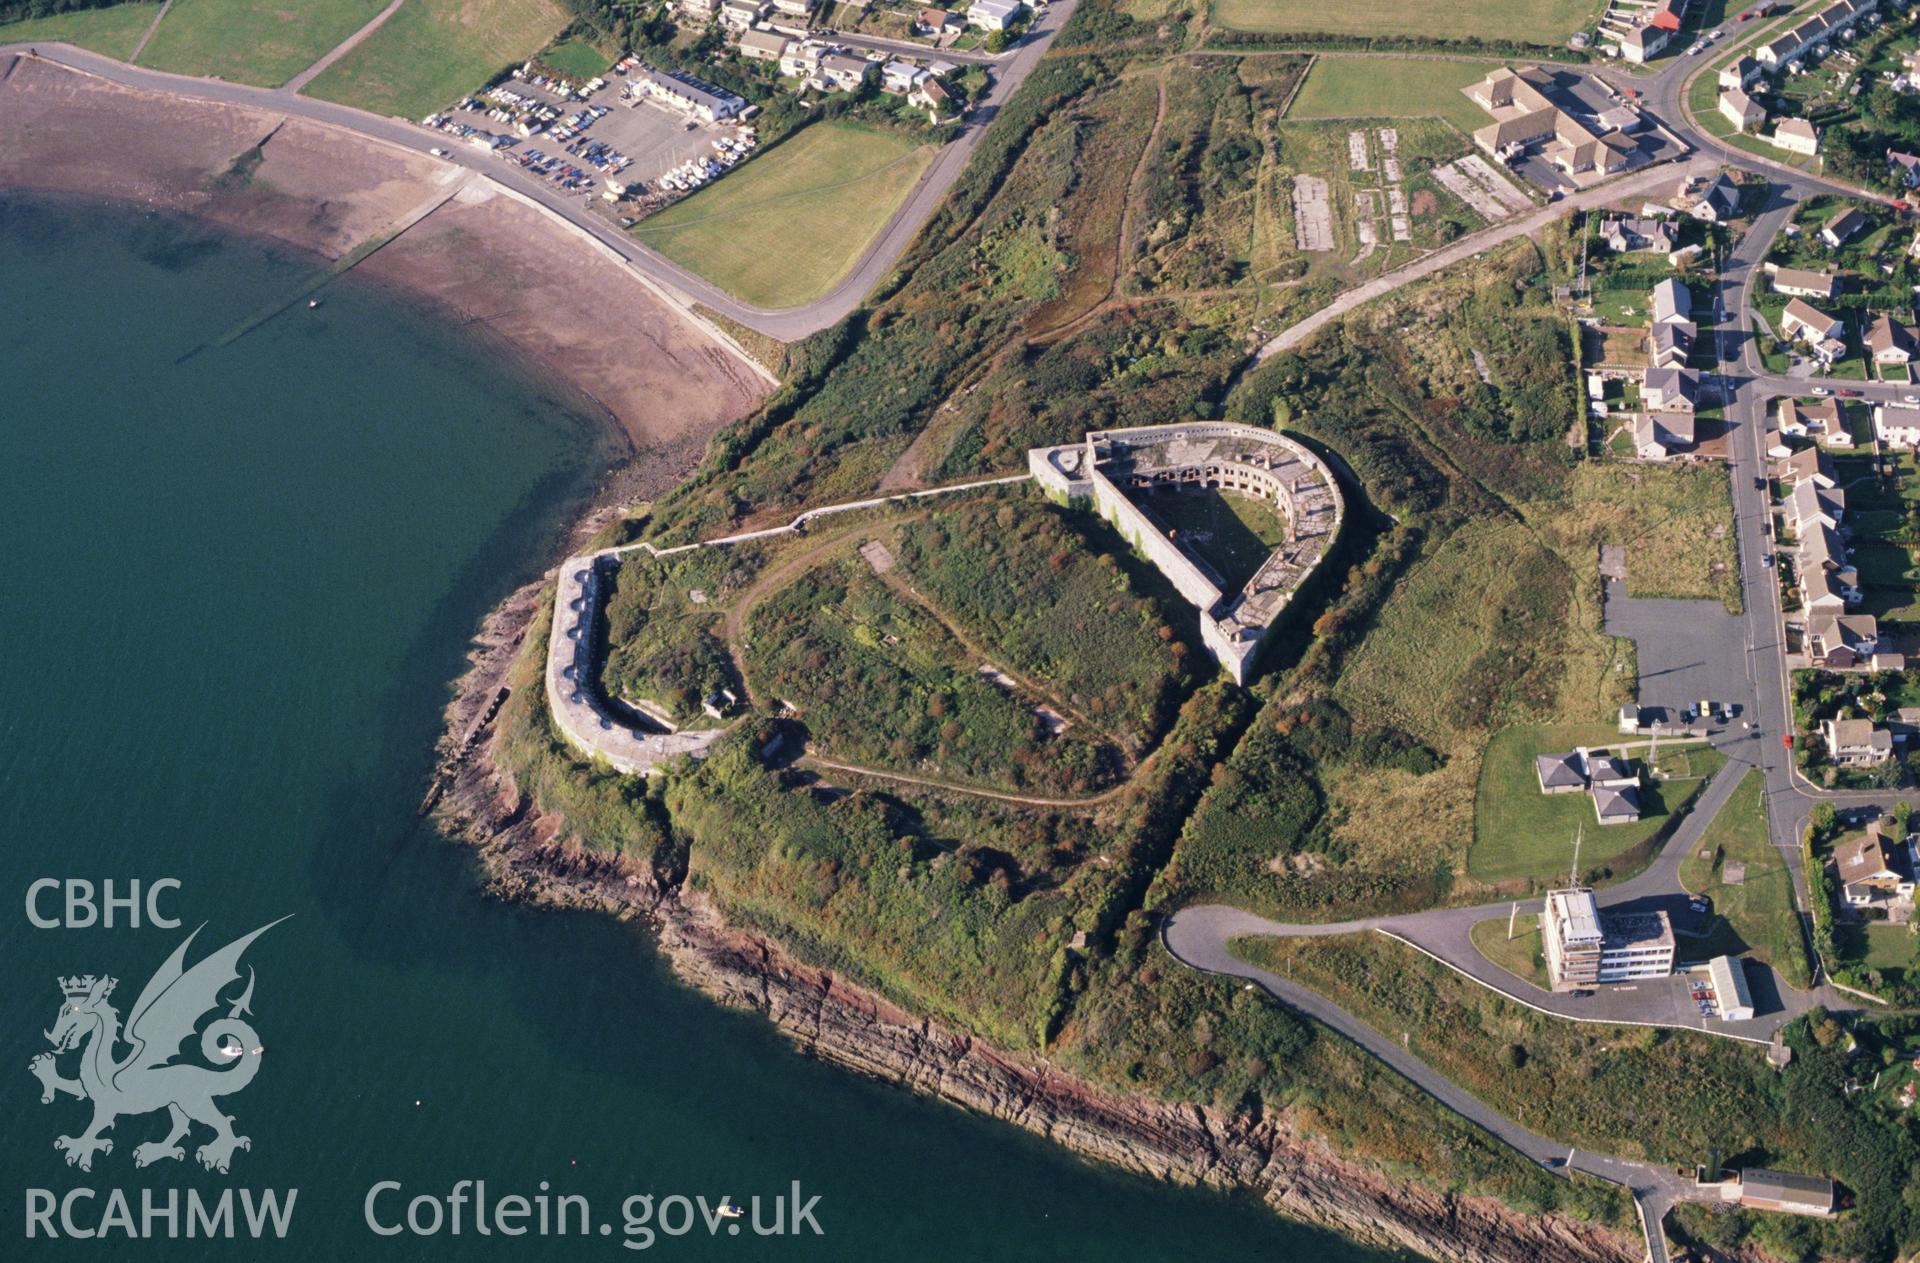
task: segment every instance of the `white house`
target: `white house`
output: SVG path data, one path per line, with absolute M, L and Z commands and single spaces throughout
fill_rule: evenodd
M 1783 313 L 1780 332 L 1783 338 L 1801 341 L 1817 347 L 1821 343 L 1842 337 L 1843 329 L 1840 321 L 1819 311 L 1803 300 L 1796 298 L 1788 303 Z
M 969 26 L 989 31 L 1002 31 L 1015 22 L 1027 10 L 1023 0 L 973 0 L 967 11 L 967 21 Z
M 1912 450 L 1920 447 L 1920 407 L 1888 404 L 1875 406 L 1873 414 L 1875 436 L 1883 446 L 1901 450 Z
M 1766 111 L 1741 88 L 1735 87 L 1722 92 L 1719 99 L 1719 111 L 1736 129 L 1744 131 L 1766 121 Z
M 1807 120 L 1798 117 L 1780 120 L 1768 142 L 1776 147 L 1793 153 L 1811 156 L 1818 153 L 1819 137 L 1817 129 Z

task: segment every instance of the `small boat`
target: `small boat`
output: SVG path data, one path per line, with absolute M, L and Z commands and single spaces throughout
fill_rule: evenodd
M 734 1219 L 743 1217 L 745 1213 L 744 1209 L 731 1203 L 730 1197 L 723 1197 L 722 1202 L 716 1213 L 723 1218 Z
M 309 299 L 308 305 L 310 309 L 314 309 L 320 307 L 320 300 L 316 298 Z
M 238 1045 L 230 1045 L 222 1044 L 216 1050 L 221 1056 L 229 1058 L 236 1058 L 243 1054 L 244 1048 Z

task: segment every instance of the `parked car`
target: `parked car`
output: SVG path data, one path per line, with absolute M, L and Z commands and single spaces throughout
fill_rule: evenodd
M 1842 389 L 1838 391 L 1839 397 L 1851 399 L 1861 397 L 1863 392 L 1857 389 Z
M 1811 393 L 1816 396 L 1824 397 L 1832 393 L 1827 387 L 1817 385 L 1811 388 Z

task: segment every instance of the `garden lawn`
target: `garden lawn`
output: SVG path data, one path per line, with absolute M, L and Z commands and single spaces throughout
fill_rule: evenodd
M 1495 917 L 1476 923 L 1470 930 L 1471 940 L 1481 955 L 1498 967 L 1544 990 L 1550 989 L 1550 978 L 1545 964 L 1538 915 L 1527 915 L 1517 919 L 1513 926 L 1513 937 L 1509 939 L 1509 918 Z
M 1427 0 L 1370 0 L 1342 5 L 1329 5 L 1317 0 L 1213 0 L 1210 19 L 1215 26 L 1258 33 L 1327 33 L 1363 36 L 1414 36 L 1447 39 L 1476 37 L 1491 41 L 1516 41 L 1561 46 L 1573 32 L 1592 25 L 1601 7 L 1592 0 Z
M 1664 827 L 1675 822 L 1723 759 L 1708 748 L 1688 749 L 1694 777 L 1641 785 L 1644 817 L 1634 823 L 1599 826 L 1591 798 L 1587 793 L 1542 794 L 1534 768 L 1535 755 L 1571 751 L 1576 745 L 1619 751 L 1621 738 L 1613 726 L 1593 724 L 1510 727 L 1494 736 L 1484 757 L 1476 799 L 1474 841 L 1468 853 L 1468 870 L 1473 877 L 1489 883 L 1523 880 L 1546 882 L 1563 879 L 1572 865 L 1575 837 L 1580 835 L 1580 866 L 1586 876 L 1620 877 L 1643 864 Z M 1637 767 L 1644 760 L 1644 748 L 1626 752 Z
M 637 239 L 747 302 L 772 309 L 799 306 L 825 294 L 849 272 L 909 194 L 935 151 L 907 136 L 836 122 L 812 125 L 681 202 L 643 221 L 632 232 Z
M 0 43 L 44 41 L 66 43 L 121 60 L 129 57 L 159 9 L 159 4 L 127 3 L 97 9 L 75 10 L 0 25 Z
M 296 5 L 280 0 L 175 0 L 140 57 L 140 64 L 171 72 L 211 77 L 260 86 L 279 86 L 313 64 L 373 18 L 384 6 L 384 0 L 302 0 Z
M 1287 113 L 1289 119 L 1441 117 L 1468 133 L 1493 121 L 1462 92 L 1463 87 L 1483 79 L 1491 67 L 1485 62 L 1430 59 L 1322 56 L 1317 59 Z
M 567 25 L 569 13 L 557 0 L 408 0 L 375 33 L 307 86 L 307 94 L 384 114 L 417 119 L 454 103 L 463 95 L 482 87 L 504 68 L 530 58 Z
M 1698 847 L 1683 859 L 1679 879 L 1690 893 L 1710 897 L 1717 918 L 1725 921 L 1757 958 L 1772 965 L 1790 985 L 1803 990 L 1810 982 L 1799 917 L 1794 904 L 1791 879 L 1782 856 L 1769 838 L 1763 805 L 1761 773 L 1750 770 L 1720 813 L 1710 822 Z M 1745 864 L 1744 878 L 1738 885 L 1727 882 L 1726 866 L 1730 861 Z

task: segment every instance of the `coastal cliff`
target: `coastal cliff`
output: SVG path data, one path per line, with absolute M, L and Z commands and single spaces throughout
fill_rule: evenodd
M 440 769 L 429 801 L 447 832 L 478 847 L 494 890 L 503 896 L 647 919 L 678 976 L 723 1003 L 760 1012 L 807 1053 L 1031 1130 L 1090 1159 L 1170 1182 L 1257 1193 L 1279 1214 L 1334 1230 L 1359 1242 L 1462 1263 L 1613 1263 L 1642 1257 L 1639 1243 L 1564 1216 L 1528 1216 L 1495 1200 L 1448 1195 L 1348 1160 L 1276 1118 L 1238 1119 L 1210 1109 L 1108 1091 L 1033 1056 L 1012 1054 L 924 1020 L 793 958 L 767 937 L 729 925 L 699 892 L 660 881 L 646 868 L 588 854 L 564 841 L 561 822 L 543 814 L 493 757 L 498 713 L 528 630 L 542 606 L 541 583 L 518 590 L 493 613 L 476 638 L 471 667 L 450 703 Z

